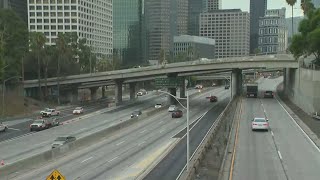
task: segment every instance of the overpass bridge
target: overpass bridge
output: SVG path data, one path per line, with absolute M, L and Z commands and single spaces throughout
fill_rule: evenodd
M 99 86 L 111 85 L 115 85 L 116 103 L 122 103 L 122 84 L 129 84 L 130 88 L 130 97 L 131 99 L 135 98 L 135 86 L 136 82 L 151 80 L 161 77 L 183 77 L 192 75 L 196 75 L 212 73 L 232 72 L 232 77 L 233 95 L 240 91 L 239 85 L 242 80 L 242 75 L 241 77 L 242 70 L 258 69 L 273 69 L 294 68 L 298 68 L 298 61 L 295 60 L 293 56 L 286 54 L 279 54 L 275 55 L 252 56 L 244 57 L 236 57 L 206 60 L 201 60 L 168 64 L 150 66 L 146 67 L 128 69 L 88 74 L 76 75 L 57 78 L 50 78 L 46 81 L 49 88 L 57 87 L 58 83 L 63 86 L 68 86 L 70 90 L 65 89 L 69 92 L 71 101 L 77 99 L 77 88 L 90 88 L 93 98 Z M 29 93 L 31 92 L 38 91 L 38 80 L 28 80 L 24 82 L 24 87 L 27 95 L 35 93 Z M 169 88 L 170 93 L 176 94 L 176 88 Z M 185 87 L 182 86 L 180 95 L 184 96 Z M 41 87 L 45 87 L 45 80 L 40 80 Z

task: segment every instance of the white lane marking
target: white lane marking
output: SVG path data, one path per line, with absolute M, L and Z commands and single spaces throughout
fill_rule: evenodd
M 305 136 L 317 150 L 319 153 L 320 151 L 319 147 L 315 144 L 315 143 L 307 134 L 300 126 L 289 113 L 279 101 L 280 100 L 276 99 L 277 101 L 284 110 L 289 116 L 296 125 L 302 132 Z
M 179 123 L 181 121 L 176 121 L 176 123 Z
M 90 157 L 86 159 L 82 161 L 80 162 L 83 163 L 93 158 L 94 157 Z
M 126 141 L 121 141 L 123 142 L 119 142 L 118 144 L 115 144 L 118 146 L 125 142 Z
M 109 162 L 111 162 L 117 159 L 118 157 L 118 156 L 108 161 Z
M 160 133 L 164 132 L 164 130 L 160 130 Z
M 280 151 L 278 151 L 279 158 L 282 160 L 282 156 Z
M 145 130 L 144 130 L 140 132 L 141 134 L 147 131 Z
M 8 128 L 8 129 L 18 131 L 22 131 L 20 129 L 12 128 Z
M 164 121 L 160 121 L 159 124 L 162 124 L 163 122 Z
M 274 136 L 273 130 L 272 132 L 271 130 L 271 135 Z
M 141 145 L 147 142 L 145 141 L 141 142 L 143 143 L 138 144 L 138 146 L 142 146 Z

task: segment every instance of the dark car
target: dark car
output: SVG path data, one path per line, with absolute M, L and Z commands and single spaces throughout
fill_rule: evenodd
M 131 118 L 137 117 L 143 113 L 140 111 L 135 111 L 131 114 Z
M 230 85 L 225 85 L 225 89 L 229 89 L 230 87 Z
M 217 102 L 218 100 L 219 99 L 215 96 L 212 96 L 209 98 L 210 102 Z
M 265 91 L 264 94 L 264 98 L 274 98 L 274 95 L 273 91 Z
M 172 118 L 179 118 L 183 116 L 183 112 L 180 110 L 176 110 L 172 112 Z

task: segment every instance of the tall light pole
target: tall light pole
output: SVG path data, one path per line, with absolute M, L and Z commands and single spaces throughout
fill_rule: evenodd
M 189 169 L 190 154 L 189 143 L 190 145 L 189 126 L 189 95 L 187 90 L 186 93 L 186 98 L 180 98 L 173 95 L 172 94 L 165 91 L 158 90 L 158 92 L 164 93 L 169 95 L 177 100 L 177 101 L 183 108 L 187 110 L 187 172 L 189 172 L 190 167 Z M 187 100 L 187 107 L 186 107 L 178 100 Z
M 14 76 L 9 78 L 8 78 L 3 81 L 2 96 L 2 115 L 4 118 L 4 104 L 5 104 L 4 100 L 6 88 L 5 83 L 6 85 L 6 82 L 12 79 L 18 78 L 22 78 L 19 76 Z

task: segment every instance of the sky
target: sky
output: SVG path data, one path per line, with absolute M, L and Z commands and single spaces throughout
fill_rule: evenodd
M 239 9 L 239 8 L 243 11 L 248 11 L 249 13 L 249 6 L 250 0 L 221 0 L 222 2 L 222 9 Z M 278 9 L 284 7 L 286 8 L 286 17 L 291 17 L 291 6 L 289 6 L 286 2 L 286 0 L 269 0 L 267 1 L 268 9 Z M 297 0 L 297 2 L 294 7 L 294 16 L 302 16 L 303 14 L 300 8 L 300 0 Z

